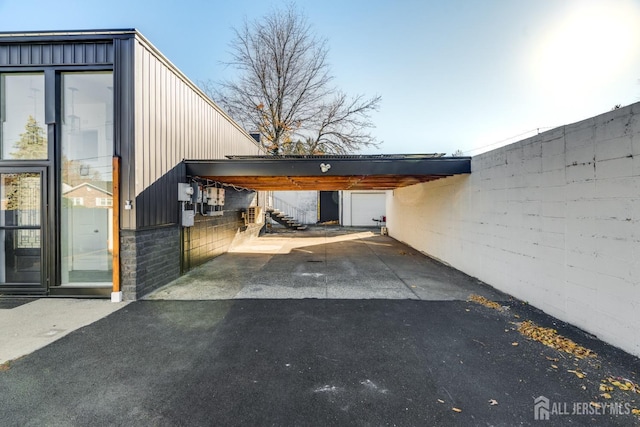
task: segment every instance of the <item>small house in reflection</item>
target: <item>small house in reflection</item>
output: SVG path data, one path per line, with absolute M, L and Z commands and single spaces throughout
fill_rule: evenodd
M 87 208 L 102 208 L 111 209 L 113 206 L 113 197 L 112 192 L 106 189 L 90 183 L 83 183 L 76 186 L 65 189 L 63 189 L 63 196 L 68 206 L 83 206 Z

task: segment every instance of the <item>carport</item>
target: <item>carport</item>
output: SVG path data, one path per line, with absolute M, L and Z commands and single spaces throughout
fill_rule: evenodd
M 204 185 L 229 186 L 237 193 L 246 190 L 262 192 L 267 191 L 289 191 L 390 190 L 461 174 L 470 174 L 470 157 L 446 157 L 440 154 L 396 154 L 392 155 L 329 155 L 235 156 L 229 156 L 225 159 L 201 160 L 184 160 L 186 176 Z M 258 268 L 254 273 L 262 280 L 270 274 L 263 266 L 268 263 L 270 268 L 280 262 L 286 264 L 277 268 L 277 274 L 292 278 L 291 286 L 285 286 L 285 294 L 290 295 L 291 288 L 300 288 L 301 295 L 330 295 L 327 285 L 330 281 L 325 270 L 334 257 L 328 254 L 335 250 L 342 253 L 337 259 L 347 259 L 343 251 L 346 241 L 336 246 L 334 241 L 326 235 L 326 229 L 317 230 L 316 238 L 321 238 L 321 242 L 312 243 L 310 231 L 297 236 L 299 248 L 292 252 L 301 250 L 313 258 L 309 262 L 293 257 L 291 251 L 283 258 L 284 254 L 279 252 L 268 254 L 264 247 L 260 248 L 251 256 L 252 248 L 238 248 L 246 238 L 235 240 L 231 246 L 212 256 L 208 256 L 206 243 L 210 234 L 215 232 L 216 216 L 197 217 L 195 223 L 197 230 L 186 233 L 184 247 L 190 250 L 187 256 L 191 257 L 197 244 L 192 244 L 192 236 L 204 242 L 197 253 L 201 257 L 195 262 L 189 262 L 189 270 L 221 255 L 216 264 L 225 263 L 230 265 L 214 269 L 227 281 L 232 276 L 227 267 L 235 271 L 233 260 L 239 257 L 231 253 L 235 249 L 243 253 L 237 267 L 250 274 L 226 297 L 244 295 L 237 291 L 251 282 L 252 268 Z M 351 236 L 347 240 L 355 239 L 358 243 L 351 242 L 349 250 L 359 252 L 366 248 L 371 259 L 378 258 L 365 243 L 374 236 L 369 229 L 368 236 Z M 406 297 L 412 297 L 405 292 L 410 291 L 395 274 L 392 286 L 387 283 L 381 287 L 405 288 L 399 293 Z M 262 225 L 248 220 L 246 224 L 252 227 L 256 237 Z M 375 271 L 375 268 L 357 267 L 358 261 L 349 271 Z M 212 288 L 206 285 L 204 295 L 211 295 Z M 203 227 L 204 220 L 213 223 L 213 227 Z M 272 238 L 265 246 L 278 245 Z M 249 238 L 249 246 L 256 245 L 254 239 Z M 309 282 L 319 282 L 309 289 Z M 347 232 L 343 229 L 334 231 L 340 234 Z M 256 297 L 257 292 L 253 292 L 251 297 Z
M 226 159 L 210 160 L 185 160 L 186 172 L 188 176 L 206 179 L 234 186 L 260 191 L 297 190 L 388 190 L 434 180 L 458 174 L 467 174 L 471 172 L 471 157 L 446 157 L 441 154 L 383 154 L 381 155 L 292 155 L 270 156 L 230 156 Z

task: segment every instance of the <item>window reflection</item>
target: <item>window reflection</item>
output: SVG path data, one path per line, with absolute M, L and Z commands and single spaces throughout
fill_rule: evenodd
M 44 75 L 40 73 L 35 73 L 23 74 L 0 74 L 0 121 L 2 125 L 0 129 L 0 159 L 47 159 L 47 139 L 44 124 Z
M 0 283 L 27 284 L 32 284 L 40 282 L 41 261 L 41 178 L 39 173 L 2 173 L 0 177 L 0 241 L 4 242 L 0 248 Z
M 112 204 L 113 108 L 112 73 L 108 72 L 62 74 L 63 103 L 61 132 L 62 164 L 62 254 L 62 284 L 76 286 L 106 285 L 112 281 L 112 228 L 113 208 Z

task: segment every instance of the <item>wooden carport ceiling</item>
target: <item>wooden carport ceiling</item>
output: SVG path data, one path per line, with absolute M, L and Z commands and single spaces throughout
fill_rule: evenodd
M 217 160 L 185 160 L 187 175 L 198 178 L 255 190 L 387 190 L 430 181 L 457 174 L 470 173 L 470 157 L 446 157 L 436 154 L 421 154 L 419 155 L 352 155 L 330 156 L 232 156 L 227 159 Z

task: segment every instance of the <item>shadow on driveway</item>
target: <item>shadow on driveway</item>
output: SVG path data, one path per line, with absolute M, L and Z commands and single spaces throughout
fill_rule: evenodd
M 598 389 L 600 381 L 611 374 L 637 380 L 639 361 L 566 325 L 547 323 L 553 320 L 518 303 L 502 312 L 469 302 L 454 301 L 366 300 L 302 300 L 164 301 L 137 301 L 113 314 L 11 364 L 6 371 L 0 373 L 0 411 L 5 425 L 330 425 L 534 425 L 533 399 L 541 395 L 572 408 L 574 403 L 605 402 Z M 577 362 L 570 356 L 521 337 L 513 323 L 528 317 L 545 326 L 555 326 L 560 332 L 600 354 L 597 359 Z M 632 415 L 591 415 L 551 415 L 551 425 L 631 425 L 639 421 Z M 632 393 L 614 393 L 611 401 L 623 405 L 632 403 Z M 582 380 L 569 371 L 578 367 L 588 375 Z
M 639 392 L 614 389 L 607 400 L 600 388 L 602 382 L 622 377 L 637 385 L 640 360 L 499 292 L 470 277 L 426 257 L 392 239 L 365 230 L 348 236 L 314 235 L 301 242 L 272 235 L 213 260 L 142 301 L 138 301 L 31 354 L 0 367 L 0 411 L 3 425 L 120 425 L 125 426 L 238 425 L 540 425 L 534 418 L 534 398 L 547 398 L 550 420 L 544 425 L 637 425 L 640 421 L 630 410 L 640 407 Z M 580 359 L 523 337 L 516 328 L 525 319 L 555 330 L 598 354 L 596 358 Z M 466 300 L 474 293 L 500 303 L 500 311 Z

